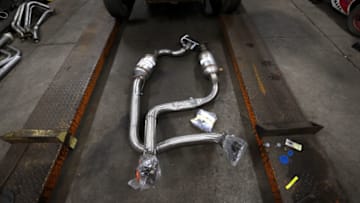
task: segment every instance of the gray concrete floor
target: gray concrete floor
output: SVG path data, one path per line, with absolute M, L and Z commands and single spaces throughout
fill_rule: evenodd
M 253 20 L 277 62 L 288 84 L 302 109 L 310 119 L 326 127 L 315 136 L 319 143 L 318 147 L 324 150 L 335 169 L 337 178 L 345 190 L 351 202 L 359 202 L 360 187 L 356 184 L 360 181 L 358 170 L 360 166 L 360 151 L 357 146 L 360 142 L 359 134 L 360 118 L 360 108 L 359 104 L 360 96 L 360 53 L 351 48 L 352 44 L 360 40 L 352 36 L 332 19 L 329 15 L 345 23 L 345 17 L 332 12 L 325 12 L 309 1 L 298 0 L 250 1 L 244 1 L 244 6 Z
M 85 202 L 146 202 L 158 200 L 165 202 L 261 202 L 261 196 L 251 156 L 247 154 L 241 165 L 235 169 L 228 166 L 219 149 L 214 146 L 200 146 L 178 150 L 159 156 L 164 171 L 158 189 L 139 194 L 129 189 L 126 183 L 133 175 L 138 155 L 130 149 L 127 138 L 128 101 L 132 66 L 142 54 L 153 49 L 166 46 L 174 47 L 179 34 L 189 31 L 200 37 L 206 37 L 220 62 L 227 68 L 222 45 L 218 42 L 219 34 L 215 31 L 211 19 L 205 23 L 192 19 L 185 21 L 182 29 L 173 26 L 174 19 L 168 19 L 155 25 L 167 39 L 155 43 L 141 38 L 131 41 L 121 40 L 113 64 L 107 64 L 112 67 L 103 85 L 104 91 L 97 95 L 97 108 L 91 109 L 92 117 L 80 136 L 79 153 L 73 152 L 67 165 L 64 177 L 55 196 L 54 202 Z M 332 15 L 307 1 L 299 0 L 276 0 L 270 1 L 244 0 L 243 4 L 275 58 L 299 104 L 310 119 L 326 127 L 316 135 L 320 148 L 324 150 L 335 169 L 337 178 L 344 189 L 351 202 L 358 202 L 360 191 L 359 183 L 360 151 L 356 148 L 359 144 L 360 108 L 357 104 L 360 98 L 360 54 L 350 47 L 357 39 L 351 36 L 328 15 Z M 0 121 L 0 134 L 21 128 L 72 48 L 80 36 L 83 28 L 91 21 L 91 12 L 94 7 L 102 6 L 101 1 L 95 0 L 58 0 L 54 2 L 58 15 L 49 19 L 42 28 L 43 36 L 42 42 L 37 45 L 27 42 L 16 42 L 15 45 L 23 50 L 24 57 L 21 63 L 4 79 L 0 83 L 0 112 L 3 117 Z M 187 97 L 197 94 L 205 94 L 207 89 L 202 78 L 195 80 L 195 76 L 200 76 L 196 69 L 194 54 L 186 57 L 188 62 L 165 60 L 161 63 L 162 68 L 150 79 L 154 82 L 148 84 L 144 98 L 144 110 L 160 102 Z M 240 117 L 232 112 L 239 112 L 241 109 L 233 109 L 237 104 L 229 73 L 225 71 L 221 77 L 221 96 L 212 104 L 205 108 L 222 116 L 217 124 L 216 130 L 227 130 L 239 134 L 244 131 Z M 196 132 L 188 123 L 195 111 L 185 113 L 169 114 L 160 119 L 159 137 L 167 137 L 169 132 L 176 134 Z M 148 29 L 145 25 L 135 24 L 126 28 L 122 36 L 125 36 Z M 6 152 L 9 145 L 0 140 L 0 159 Z M 172 64 L 184 67 L 184 71 L 179 69 L 171 71 Z M 192 82 L 182 83 L 178 76 L 189 78 Z M 174 90 L 170 85 L 173 83 L 184 88 Z M 73 182 L 65 181 L 68 177 L 73 178 Z M 164 25 L 172 29 L 162 29 Z M 336 18 L 343 18 L 338 14 Z M 170 94 L 171 98 L 164 96 Z

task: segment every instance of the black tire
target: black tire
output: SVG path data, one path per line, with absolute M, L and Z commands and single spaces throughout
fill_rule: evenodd
M 349 31 L 354 35 L 360 37 L 360 4 L 355 7 L 355 8 L 351 10 L 349 17 L 348 15 L 347 23 Z
M 124 19 L 130 16 L 133 5 L 135 0 L 103 0 L 105 6 L 109 13 L 114 17 L 118 19 Z
M 241 0 L 210 0 L 210 1 L 214 14 L 218 14 L 222 13 L 229 14 L 234 12 L 237 10 L 241 3 Z

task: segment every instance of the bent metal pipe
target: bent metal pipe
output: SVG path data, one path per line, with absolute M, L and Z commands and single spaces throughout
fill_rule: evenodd
M 53 8 L 52 10 L 48 5 L 35 1 L 30 1 L 24 3 L 19 6 L 11 24 L 11 26 L 18 34 L 21 39 L 23 39 L 29 36 L 33 38 L 33 39 L 36 43 L 40 41 L 39 32 L 40 26 L 47 18 L 47 17 L 55 12 Z M 32 21 L 33 15 L 32 16 L 34 8 L 38 8 L 43 11 L 41 15 L 34 24 Z
M 5 55 L 7 57 L 0 61 L 0 79 L 1 79 L 9 72 L 10 72 L 21 59 L 21 54 L 20 50 L 19 50 L 14 47 L 9 45 L 13 40 L 14 39 L 11 33 L 4 33 L 0 39 L 0 53 L 1 53 Z
M 143 154 L 139 161 L 139 165 L 136 170 L 136 178 L 127 182 L 132 188 L 142 190 L 154 185 L 161 173 L 159 162 L 156 156 L 157 153 L 184 146 L 209 143 L 216 143 L 221 145 L 230 161 L 234 167 L 238 162 L 247 145 L 245 141 L 235 136 L 221 133 L 207 133 L 179 136 L 167 139 L 158 143 L 156 138 L 156 130 L 157 118 L 161 113 L 181 111 L 197 108 L 210 102 L 217 96 L 219 88 L 217 75 L 218 67 L 212 54 L 205 45 L 201 45 L 197 42 L 189 37 L 189 35 L 185 35 L 180 40 L 181 48 L 175 51 L 164 49 L 155 51 L 154 54 L 147 54 L 139 60 L 135 68 L 130 111 L 130 123 L 129 134 L 131 146 L 137 151 Z M 144 137 L 145 145 L 140 142 L 139 135 L 139 129 L 140 101 L 141 91 L 144 86 L 147 79 L 148 79 L 155 68 L 158 58 L 162 56 L 183 56 L 186 52 L 195 50 L 199 50 L 199 62 L 204 75 L 212 82 L 212 88 L 209 94 L 205 97 L 172 102 L 158 105 L 152 108 L 147 114 L 145 122 L 145 130 Z

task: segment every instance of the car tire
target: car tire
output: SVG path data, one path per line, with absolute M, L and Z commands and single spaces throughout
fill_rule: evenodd
M 104 4 L 110 15 L 118 19 L 125 19 L 130 16 L 131 12 L 134 2 L 134 0 L 103 0 Z
M 210 0 L 210 1 L 212 8 L 214 14 L 229 14 L 235 12 L 238 8 L 241 3 L 241 0 Z
M 360 4 L 353 9 L 351 11 L 348 17 L 347 22 L 348 28 L 351 33 L 356 36 L 360 37 Z

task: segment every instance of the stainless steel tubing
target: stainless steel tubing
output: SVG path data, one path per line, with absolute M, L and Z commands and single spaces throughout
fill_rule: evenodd
M 135 68 L 134 73 L 134 77 L 132 93 L 130 111 L 130 116 L 129 137 L 131 145 L 135 150 L 139 152 L 143 152 L 144 147 L 143 146 L 139 139 L 139 125 L 138 127 L 140 112 L 140 100 L 142 87 L 144 86 L 146 79 L 148 79 L 155 68 L 156 64 L 157 57 L 151 54 L 147 54 L 142 58 L 140 59 Z
M 13 56 L 21 56 L 21 51 L 18 49 L 10 45 L 8 45 L 7 48 L 13 51 L 14 53 L 15 51 L 15 55 Z
M 144 147 L 142 143 L 140 142 L 139 137 L 139 126 L 138 126 L 140 114 L 140 104 L 141 90 L 145 80 L 139 77 L 134 80 L 133 84 L 133 88 L 132 92 L 130 112 L 131 112 L 130 117 L 130 121 L 129 136 L 131 145 L 135 150 L 139 152 L 143 152 Z
M 0 68 L 0 79 L 4 77 L 7 73 L 13 69 L 16 64 L 20 61 L 21 57 L 20 55 L 16 55 L 12 57 L 12 61 L 11 59 L 7 64 Z
M 139 128 L 140 104 L 141 92 L 142 88 L 145 84 L 145 82 L 150 76 L 154 69 L 156 65 L 157 57 L 160 56 L 156 50 L 155 55 L 149 54 L 145 55 L 144 57 L 139 60 L 134 71 L 134 77 L 132 93 L 131 100 L 130 115 L 129 137 L 131 145 L 135 150 L 139 152 L 143 152 L 144 148 L 143 144 L 139 141 Z M 170 55 L 172 52 L 171 50 L 166 50 Z M 165 55 L 167 54 L 160 54 Z
M 187 146 L 208 143 L 215 143 L 220 144 L 231 164 L 235 166 L 238 162 L 246 147 L 246 142 L 239 138 L 233 135 L 228 135 L 224 133 L 207 133 L 186 135 L 174 137 L 165 140 L 158 143 L 156 137 L 156 131 L 157 117 L 162 113 L 180 111 L 196 108 L 212 101 L 217 95 L 219 90 L 217 73 L 218 67 L 213 56 L 203 44 L 201 47 L 201 51 L 199 55 L 199 61 L 204 75 L 208 77 L 212 83 L 212 88 L 210 93 L 205 97 L 172 102 L 158 105 L 152 108 L 146 115 L 144 136 L 145 146 L 140 141 L 138 127 L 140 108 L 140 98 L 142 88 L 154 69 L 156 64 L 157 57 L 162 56 L 176 56 L 184 54 L 187 50 L 191 50 L 199 44 L 195 43 L 186 34 L 181 41 L 182 47 L 179 51 L 174 51 L 166 49 L 156 51 L 153 55 L 149 54 L 139 60 L 136 66 L 134 73 L 134 80 L 131 99 L 130 120 L 130 128 L 129 133 L 131 145 L 136 151 L 143 153 L 139 159 L 139 163 L 136 169 L 136 177 L 128 182 L 129 186 L 137 190 L 142 190 L 153 186 L 161 174 L 160 164 L 156 154 L 162 152 L 183 146 Z M 192 48 L 187 45 L 194 45 Z
M 186 53 L 187 49 L 183 48 L 180 49 L 176 51 L 174 51 L 167 49 L 163 49 L 156 51 L 156 54 L 159 56 L 180 56 Z
M 4 46 L 5 46 L 13 41 L 13 39 L 14 39 L 12 34 L 10 33 L 5 33 L 5 35 L 4 33 L 0 39 L 0 48 Z
M 6 58 L 2 59 L 0 62 L 0 67 L 9 62 L 12 58 L 11 53 L 5 50 L 1 49 L 0 48 L 0 53 L 4 54 L 5 56 L 6 54 Z
M 13 47 L 8 45 L 7 47 L 16 53 L 11 59 L 11 60 L 2 67 L 0 69 L 0 79 L 4 77 L 9 71 L 11 71 L 20 60 L 21 58 L 21 54 L 20 50 L 17 49 Z
M 163 104 L 158 105 L 152 108 L 147 114 L 145 122 L 145 134 L 144 138 L 145 144 L 145 152 L 153 154 L 156 154 L 156 142 L 157 144 L 156 136 L 156 132 L 157 118 L 161 113 L 179 111 L 187 110 L 199 107 L 211 101 L 215 98 L 218 93 L 218 76 L 217 78 L 218 67 L 214 58 L 212 54 L 207 49 L 205 45 L 201 45 L 201 52 L 199 55 L 199 61 L 204 75 L 208 76 L 211 80 L 212 84 L 212 89 L 209 95 L 205 96 L 207 97 L 193 99 L 191 98 L 187 100 L 179 101 Z
M 216 73 L 211 74 L 212 88 L 210 94 L 205 97 L 201 98 L 191 98 L 187 100 L 179 101 L 163 104 L 158 105 L 152 108 L 148 113 L 146 117 L 145 126 L 145 151 L 152 154 L 156 154 L 156 132 L 157 118 L 161 113 L 179 111 L 187 110 L 199 107 L 213 100 L 216 96 L 218 92 L 218 79 Z
M 12 60 L 12 58 L 11 53 L 5 50 L 1 49 L 2 48 L 8 46 L 8 44 L 10 44 L 13 40 L 14 39 L 12 34 L 10 33 L 5 33 L 5 35 L 4 33 L 0 39 L 0 53 L 1 53 L 5 55 L 6 55 L 6 59 L 5 57 L 4 59 L 0 61 L 0 67 L 6 64 L 10 61 Z
M 17 22 L 20 17 L 20 14 L 21 8 L 26 4 L 24 3 L 20 5 L 17 10 L 13 20 L 11 24 L 11 27 L 21 36 L 19 37 L 24 37 L 24 33 L 17 27 Z
M 165 49 L 157 50 L 155 53 L 155 55 L 160 56 L 181 56 L 186 53 L 186 51 L 190 50 L 194 50 L 199 44 L 198 42 L 190 38 L 190 36 L 186 34 L 180 38 L 180 43 L 182 47 L 178 50 L 174 51 L 173 50 Z
M 30 32 L 31 31 L 30 26 L 31 28 L 32 11 L 35 6 L 36 5 L 31 6 L 29 10 L 27 10 L 27 6 L 28 7 L 26 4 L 25 17 L 24 23 L 24 27 L 26 31 L 26 32 Z
M 22 27 L 21 24 L 23 20 L 25 8 L 26 4 L 25 3 L 23 4 L 18 8 L 20 9 L 16 24 L 17 29 L 20 31 L 19 33 L 21 37 L 24 37 L 25 36 L 25 32 L 26 32 L 25 28 Z
M 140 59 L 135 68 L 134 73 L 134 79 L 132 93 L 130 111 L 130 118 L 129 137 L 131 145 L 136 151 L 140 152 L 144 152 L 144 145 L 140 142 L 139 137 L 139 127 L 140 103 L 141 92 L 142 88 L 145 84 L 146 80 L 148 79 L 155 68 L 156 64 L 157 58 L 161 56 L 177 56 L 185 54 L 187 50 L 192 50 L 200 44 L 190 38 L 189 35 L 185 35 L 180 38 L 180 43 L 182 47 L 178 51 L 173 51 L 168 49 L 164 49 L 155 51 L 155 54 L 147 54 L 142 58 Z
M 201 134 L 195 134 L 180 136 L 170 138 L 161 142 L 157 144 L 156 151 L 159 153 L 183 146 L 188 146 L 207 143 L 221 143 L 225 136 L 225 134 L 217 133 L 203 133 Z
M 36 7 L 42 8 L 46 10 L 50 9 L 51 8 L 47 5 L 36 1 L 31 1 L 27 3 L 26 3 L 25 20 L 24 27 L 27 32 L 31 32 L 30 31 L 31 24 L 32 10 Z
M 5 56 L 6 54 L 6 58 L 11 58 L 11 53 L 3 49 L 0 49 L 0 53 L 4 54 Z
M 31 6 L 29 12 L 27 9 L 25 12 L 24 29 L 25 27 L 26 32 L 31 32 L 31 28 L 32 12 L 34 7 L 35 9 L 36 5 L 33 5 Z
M 39 37 L 39 29 L 41 24 L 43 23 L 47 16 L 48 16 L 55 11 L 52 9 L 48 9 L 50 10 L 46 10 L 41 16 L 37 22 L 34 26 L 33 33 L 32 31 L 33 36 L 33 40 L 34 38 L 35 42 L 38 42 L 40 40 Z

